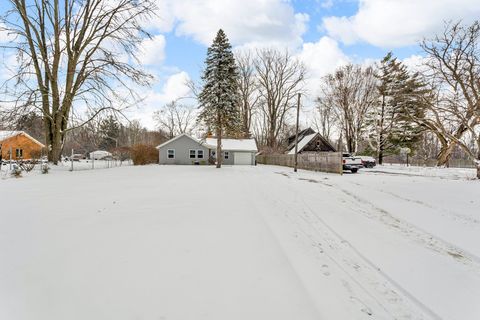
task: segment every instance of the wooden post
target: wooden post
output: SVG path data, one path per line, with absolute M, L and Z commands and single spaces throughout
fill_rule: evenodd
M 298 93 L 297 108 L 296 127 L 295 145 L 294 164 L 294 172 L 297 172 L 298 160 L 298 141 L 299 123 L 299 119 L 300 103 L 301 95 L 302 94 Z
M 69 170 L 73 172 L 74 168 L 73 160 L 74 150 L 72 147 L 71 154 L 71 160 L 70 158 L 71 162 L 71 170 Z

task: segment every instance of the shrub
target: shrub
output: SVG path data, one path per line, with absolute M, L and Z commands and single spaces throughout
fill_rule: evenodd
M 49 168 L 48 163 L 42 163 L 41 168 L 41 173 L 44 174 L 48 174 L 50 169 L 50 166 Z
M 13 177 L 18 178 L 22 177 L 22 171 L 21 167 L 15 164 L 14 165 L 12 169 L 11 174 Z
M 137 144 L 139 145 L 134 145 L 131 149 L 131 158 L 135 166 L 136 165 L 143 165 L 155 163 L 158 163 L 159 160 L 159 156 L 158 151 L 154 146 L 149 145 Z

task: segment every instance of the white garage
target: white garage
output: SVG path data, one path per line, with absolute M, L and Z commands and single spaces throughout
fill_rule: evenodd
M 252 153 L 248 152 L 234 152 L 234 164 L 237 165 L 251 165 L 252 163 Z
M 258 151 L 255 139 L 222 139 L 222 163 L 226 165 L 255 165 L 255 155 Z M 205 145 L 211 149 L 209 150 L 215 151 L 217 143 L 217 138 L 206 138 Z

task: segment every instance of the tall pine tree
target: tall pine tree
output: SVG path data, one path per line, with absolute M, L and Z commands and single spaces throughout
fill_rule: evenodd
M 217 164 L 217 168 L 221 168 L 222 158 L 222 135 L 236 133 L 240 127 L 240 118 L 237 106 L 239 101 L 238 86 L 238 73 L 234 57 L 231 46 L 223 30 L 219 30 L 213 43 L 208 49 L 206 61 L 205 60 L 206 67 L 202 77 L 203 83 L 203 88 L 199 95 L 200 112 L 198 120 L 203 121 L 208 128 L 214 132 L 217 138 L 217 148 L 216 152 Z
M 372 144 L 377 154 L 379 164 L 383 164 L 383 157 L 387 155 L 396 153 L 403 147 L 407 147 L 413 150 L 414 144 L 419 140 L 420 127 L 410 120 L 409 115 L 422 113 L 424 110 L 421 100 L 419 96 L 425 93 L 425 86 L 418 78 L 418 74 L 412 74 L 408 71 L 407 67 L 395 58 L 392 53 L 388 53 L 382 60 L 375 75 L 378 79 L 377 92 L 379 97 L 378 101 L 370 111 L 367 117 L 367 122 L 370 126 L 373 137 Z

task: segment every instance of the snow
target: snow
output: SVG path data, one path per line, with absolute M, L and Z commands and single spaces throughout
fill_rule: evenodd
M 317 134 L 318 133 L 313 133 L 315 134 L 312 134 L 305 136 L 302 140 L 298 142 L 298 151 L 300 151 L 314 138 Z M 295 154 L 295 148 L 291 149 L 288 154 Z
M 384 165 L 378 165 L 374 168 L 370 170 L 370 172 L 383 173 L 404 175 L 415 176 L 422 176 L 438 178 L 443 179 L 476 179 L 476 173 L 475 169 L 469 168 L 455 168 L 433 167 L 409 166 L 398 164 L 386 164 Z
M 0 141 L 2 141 L 9 138 L 13 137 L 22 133 L 22 131 L 1 131 L 0 129 Z
M 480 181 L 463 178 L 459 168 L 433 177 L 435 171 L 383 166 L 353 174 L 335 175 L 271 166 L 225 166 L 221 169 L 205 166 L 152 166 L 70 172 L 53 169 L 49 175 L 27 174 L 24 178 L 0 180 L 1 201 L 0 222 L 0 319 L 280 319 L 477 319 L 480 312 Z
M 77 171 L 107 169 L 123 166 L 128 166 L 133 165 L 132 161 L 130 160 L 121 161 L 117 160 L 97 160 L 93 161 L 88 159 L 85 160 L 83 159 L 79 161 L 73 161 L 73 172 Z M 60 161 L 57 166 L 49 164 L 50 172 L 63 171 L 70 171 L 72 168 L 72 163 L 69 161 Z M 1 166 L 0 171 L 0 180 L 3 180 L 12 178 L 10 174 L 11 172 L 10 168 L 10 164 L 6 163 Z M 28 177 L 37 175 L 41 175 L 41 165 L 37 164 L 31 172 L 22 172 L 22 176 Z M 12 164 L 12 168 L 15 161 L 15 159 Z M 0 185 L 0 191 L 1 189 L 1 183 Z
M 95 160 L 104 158 L 109 157 L 113 156 L 112 155 L 110 152 L 103 150 L 95 150 L 97 151 L 90 152 L 89 155 L 90 159 L 92 159 L 94 158 Z
M 222 139 L 222 148 L 223 150 L 234 151 L 249 151 L 256 152 L 258 151 L 255 140 L 253 139 Z M 217 138 L 206 138 L 205 140 L 207 145 L 211 147 L 213 149 L 215 149 L 217 145 Z
M 0 129 L 0 142 L 7 139 L 21 134 L 27 137 L 39 145 L 43 147 L 46 147 L 42 143 L 35 139 L 31 136 L 26 133 L 27 132 L 21 131 L 1 131 Z

